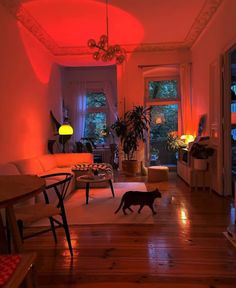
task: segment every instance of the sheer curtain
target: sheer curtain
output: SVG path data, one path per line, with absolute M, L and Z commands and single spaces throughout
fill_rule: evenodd
M 109 122 L 112 123 L 116 120 L 117 116 L 117 105 L 116 100 L 113 94 L 111 82 L 109 81 L 104 81 L 103 88 L 104 86 L 104 92 L 106 96 L 109 112 Z
M 116 120 L 117 114 L 117 100 L 113 93 L 113 89 L 111 81 L 88 81 L 84 81 L 74 81 L 70 82 L 67 88 L 65 95 L 65 105 L 69 110 L 69 118 L 72 125 L 74 129 L 74 133 L 72 137 L 72 141 L 75 142 L 79 141 L 84 135 L 85 124 L 86 110 L 86 95 L 88 91 L 100 92 L 103 91 L 106 96 L 108 109 L 107 110 L 107 125 L 109 126 Z
M 73 138 L 74 142 L 79 141 L 83 136 L 85 125 L 86 103 L 86 98 L 87 86 L 86 81 L 78 81 L 71 83 L 70 84 L 70 88 L 68 92 L 69 92 L 66 99 L 66 104 L 69 108 L 69 116 L 71 120 L 71 123 L 74 127 L 73 126 L 74 130 Z
M 181 100 L 181 110 L 182 134 L 193 134 L 193 126 L 192 105 L 192 101 L 191 80 L 191 63 L 185 63 L 180 65 L 180 80 Z

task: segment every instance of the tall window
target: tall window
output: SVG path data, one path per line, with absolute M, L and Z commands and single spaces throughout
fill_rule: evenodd
M 103 133 L 107 126 L 108 118 L 107 100 L 104 91 L 87 91 L 86 96 L 86 107 L 85 122 L 84 137 L 88 137 L 94 139 L 95 144 L 104 144 L 105 142 L 104 133 Z
M 149 165 L 157 165 L 161 164 L 170 165 L 176 165 L 177 160 L 176 157 L 176 152 L 168 150 L 167 145 L 167 141 L 168 133 L 176 134 L 177 136 L 179 125 L 180 96 L 179 93 L 179 81 L 177 77 L 172 77 L 168 78 L 164 78 L 146 79 L 146 106 L 152 106 L 152 121 L 150 129 L 149 140 L 147 147 L 147 161 Z

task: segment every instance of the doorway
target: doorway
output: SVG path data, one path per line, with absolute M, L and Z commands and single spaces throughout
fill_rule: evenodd
M 224 195 L 234 196 L 234 183 L 236 180 L 236 45 L 235 45 L 225 53 L 223 61 L 223 90 L 223 97 L 222 101 L 223 111 L 223 155 L 224 181 L 223 185 Z

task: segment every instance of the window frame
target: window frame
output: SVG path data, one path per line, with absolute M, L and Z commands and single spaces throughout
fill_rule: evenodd
M 106 104 L 105 106 L 97 107 L 86 107 L 85 116 L 85 120 L 86 118 L 86 116 L 91 113 L 104 113 L 106 116 L 106 127 L 109 126 L 110 121 L 109 112 L 108 102 L 107 97 L 108 97 L 105 92 L 103 87 L 92 88 L 88 87 L 87 86 L 86 93 L 86 98 L 89 92 L 90 93 L 103 93 L 105 96 L 106 100 Z M 100 144 L 96 144 L 97 147 L 101 146 L 105 144 L 107 144 L 107 138 L 104 138 L 104 144 L 98 143 Z M 86 137 L 85 134 L 84 137 Z
M 181 98 L 180 83 L 180 79 L 179 75 L 169 75 L 164 76 L 160 76 L 146 77 L 144 78 L 145 86 L 145 92 L 144 90 L 145 98 L 145 105 L 146 107 L 155 106 L 162 106 L 166 105 L 177 104 L 178 106 L 178 129 L 177 133 L 179 134 L 182 132 L 181 107 Z M 177 96 L 176 98 L 156 99 L 151 99 L 149 96 L 149 82 L 154 81 L 152 82 L 159 81 L 166 81 L 175 80 L 177 81 Z M 146 148 L 145 159 L 146 157 L 146 162 L 149 166 L 150 140 L 150 127 L 147 136 Z

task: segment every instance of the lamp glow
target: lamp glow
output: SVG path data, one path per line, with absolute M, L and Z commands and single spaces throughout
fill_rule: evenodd
M 67 123 L 65 123 L 61 125 L 58 132 L 59 132 L 59 135 L 73 135 L 73 129 L 71 125 Z
M 185 144 L 187 144 L 194 141 L 194 136 L 190 134 L 185 134 L 187 135 L 183 135 L 179 138 L 185 142 Z

